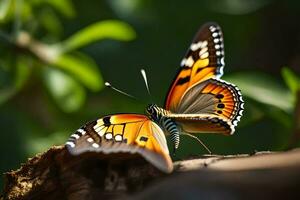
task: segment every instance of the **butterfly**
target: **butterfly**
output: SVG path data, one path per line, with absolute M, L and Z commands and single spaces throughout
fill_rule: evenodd
M 146 115 L 136 114 L 118 114 L 105 116 L 97 120 L 88 123 L 72 134 L 66 143 L 66 147 L 72 155 L 79 155 L 88 152 L 100 152 L 106 154 L 120 153 L 122 152 L 126 153 L 139 154 L 163 172 L 171 172 L 174 168 L 170 157 L 165 135 L 169 134 L 175 150 L 179 147 L 180 141 L 180 134 L 185 133 L 191 134 L 200 133 L 214 133 L 228 135 L 233 134 L 242 114 L 243 108 L 243 100 L 240 90 L 234 85 L 219 78 L 223 75 L 224 59 L 224 52 L 223 37 L 221 29 L 216 23 L 207 23 L 200 28 L 181 63 L 181 66 L 168 92 L 163 109 L 155 104 L 150 104 L 146 109 Z

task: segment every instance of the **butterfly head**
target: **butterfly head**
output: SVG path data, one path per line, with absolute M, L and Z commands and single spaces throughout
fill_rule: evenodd
M 157 121 L 159 121 L 160 117 L 159 107 L 155 104 L 149 104 L 146 109 L 146 112 L 152 120 Z

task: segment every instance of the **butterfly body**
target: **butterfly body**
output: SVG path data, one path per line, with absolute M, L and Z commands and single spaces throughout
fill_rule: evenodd
M 174 145 L 174 149 L 177 149 L 179 145 L 180 139 L 180 135 L 179 137 L 180 131 L 176 123 L 173 119 L 169 117 L 171 114 L 171 112 L 159 107 L 155 104 L 150 104 L 146 109 L 146 113 L 149 115 L 150 119 L 157 123 L 164 131 L 167 134 L 165 135 L 170 134 L 171 136 L 171 138 L 170 138 Z
M 160 107 L 154 104 L 149 105 L 146 109 L 147 115 L 133 114 L 118 114 L 105 116 L 89 123 L 79 129 L 73 134 L 67 142 L 66 146 L 72 155 L 78 155 L 90 152 L 109 154 L 124 152 L 125 153 L 139 154 L 158 168 L 165 172 L 171 172 L 173 167 L 166 141 L 165 135 L 170 134 L 174 149 L 178 148 L 180 141 L 180 133 L 187 133 L 193 134 L 200 133 L 214 133 L 226 135 L 232 135 L 242 114 L 243 108 L 243 99 L 240 91 L 236 86 L 221 79 L 223 74 L 224 60 L 224 54 L 223 35 L 220 27 L 214 23 L 208 23 L 200 28 L 181 63 L 181 66 L 168 92 L 164 106 Z

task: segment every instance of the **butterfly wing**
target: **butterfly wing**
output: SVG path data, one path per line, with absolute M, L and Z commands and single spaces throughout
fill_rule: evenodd
M 163 132 L 159 126 L 153 122 L 147 117 L 143 115 L 131 114 L 119 114 L 104 117 L 95 121 L 90 122 L 76 131 L 75 133 L 71 135 L 69 139 L 66 143 L 66 147 L 72 155 L 77 155 L 89 152 L 97 152 L 106 154 L 119 153 L 124 153 L 139 154 L 159 169 L 168 173 L 172 171 L 173 167 L 169 153 L 165 137 Z
M 224 59 L 223 42 L 223 35 L 221 29 L 217 24 L 213 23 L 207 23 L 200 28 L 186 54 L 184 58 L 181 63 L 181 66 L 177 75 L 169 90 L 168 95 L 165 102 L 165 108 L 168 110 L 173 111 L 177 110 L 177 108 L 182 96 L 187 89 L 196 83 L 212 78 L 220 78 L 223 74 Z
M 175 112 L 175 114 L 171 115 L 182 127 L 184 131 L 192 133 L 206 132 L 228 134 L 232 134 L 237 123 L 240 119 L 243 109 L 243 100 L 239 89 L 234 85 L 219 79 L 209 79 L 207 80 L 196 84 L 185 92 Z
M 239 89 L 234 85 L 219 79 L 223 74 L 224 60 L 224 52 L 223 35 L 220 27 L 214 23 L 208 23 L 201 27 L 188 50 L 186 55 L 181 64 L 178 74 L 169 91 L 165 104 L 165 109 L 172 111 L 169 117 L 173 118 L 180 124 L 184 131 L 192 133 L 206 132 L 228 134 L 232 134 L 237 123 L 240 119 L 243 109 L 243 100 Z

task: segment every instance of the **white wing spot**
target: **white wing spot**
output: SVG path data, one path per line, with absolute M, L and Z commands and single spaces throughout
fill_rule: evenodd
M 210 53 L 206 52 L 199 57 L 202 59 L 206 58 L 210 55 L 208 54 Z
M 216 55 L 219 56 L 221 55 L 221 51 L 216 51 Z
M 95 143 L 94 143 L 91 145 L 95 148 L 99 148 L 100 147 L 99 144 Z
M 192 44 L 191 44 L 190 48 L 192 51 L 196 51 L 199 47 L 199 44 L 198 46 L 199 43 L 194 43 Z
M 186 60 L 185 64 L 186 66 L 191 67 L 193 66 L 194 62 L 193 58 L 191 56 Z
M 212 26 L 209 27 L 212 33 L 213 32 L 216 30 L 216 27 Z
M 90 143 L 94 141 L 90 136 L 88 139 L 87 137 L 87 142 L 91 142 Z
M 224 58 L 223 56 L 220 60 L 221 64 L 224 66 L 225 65 Z
M 99 131 L 98 134 L 99 135 L 102 137 L 105 133 L 105 131 Z M 105 129 L 105 128 L 104 127 L 104 129 Z
M 214 41 L 214 43 L 219 43 L 221 41 L 217 38 L 215 38 Z
M 100 127 L 100 125 L 98 123 L 92 128 L 96 129 Z
M 75 146 L 75 144 L 73 142 L 69 141 L 65 143 L 67 144 L 66 145 L 70 146 L 72 148 L 76 147 Z
M 204 41 L 200 44 L 200 48 L 205 48 L 208 44 L 208 42 L 206 40 Z M 199 41 L 199 43 L 200 43 L 200 42 Z
M 200 41 L 197 43 L 193 43 L 190 47 L 191 50 L 194 51 L 198 50 L 200 47 L 201 49 L 206 47 L 208 44 L 208 42 L 206 41 Z
M 182 58 L 181 65 L 182 66 L 184 66 L 186 62 L 186 61 L 185 57 L 183 60 Z
M 224 74 L 223 70 L 223 66 L 219 68 L 219 76 L 218 74 L 219 78 Z
M 216 32 L 215 31 L 212 35 L 213 37 L 217 37 L 219 34 Z
M 115 135 L 115 141 L 120 142 L 124 139 L 123 138 L 122 135 Z
M 113 136 L 112 133 L 106 133 L 105 136 L 106 139 L 108 140 L 112 139 Z
M 237 121 L 234 121 L 232 122 L 234 126 L 237 126 Z
M 215 49 L 220 49 L 220 45 L 216 44 L 215 47 Z
M 99 133 L 101 131 L 102 127 L 101 128 L 100 126 L 96 128 L 94 127 L 95 132 Z
M 85 135 L 86 131 L 82 129 L 78 129 L 77 131 L 81 133 L 83 135 Z
M 201 49 L 200 53 L 199 51 L 199 56 L 200 56 L 209 50 L 208 49 L 206 46 L 205 48 Z
M 73 134 L 70 136 L 76 138 L 74 139 L 79 139 L 81 137 L 77 134 Z

